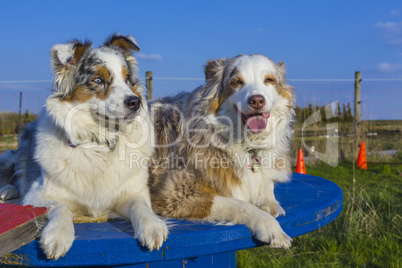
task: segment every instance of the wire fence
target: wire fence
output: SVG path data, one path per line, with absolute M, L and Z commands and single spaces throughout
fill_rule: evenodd
M 361 114 L 362 120 L 402 120 L 402 107 L 399 100 L 402 96 L 402 79 L 398 78 L 386 79 L 377 79 L 363 78 L 361 86 L 362 87 L 361 100 Z M 288 83 L 295 87 L 297 99 L 297 105 L 304 108 L 310 104 L 322 106 L 337 101 L 340 103 L 349 103 L 353 106 L 354 90 L 354 79 L 288 79 Z M 51 91 L 51 80 L 27 80 L 25 81 L 0 81 L 0 112 L 14 112 L 18 111 L 19 103 L 19 93 L 23 92 L 22 105 L 22 110 L 38 113 L 43 106 L 47 97 Z M 156 77 L 153 77 L 153 97 L 156 98 L 175 94 L 184 91 L 190 91 L 203 83 L 204 78 L 166 77 Z
M 402 120 L 402 107 L 399 100 L 402 96 L 402 79 L 396 78 L 392 79 L 363 79 L 361 86 L 361 116 L 362 120 Z M 307 107 L 309 104 L 321 106 L 337 101 L 341 104 L 346 104 L 350 103 L 353 108 L 354 98 L 354 87 L 355 79 L 288 79 L 288 83 L 295 87 L 296 99 L 296 104 L 300 107 Z M 189 91 L 203 84 L 204 78 L 185 78 L 163 77 L 153 77 L 153 97 L 157 98 L 178 93 L 182 91 Z
M 369 151 L 377 152 L 392 151 L 399 152 L 402 147 L 400 136 L 402 132 L 402 107 L 401 103 L 402 95 L 402 79 L 398 78 L 386 79 L 368 79 L 363 77 L 361 84 L 361 116 L 364 139 L 369 140 L 366 144 Z M 354 87 L 355 79 L 288 79 L 288 83 L 295 87 L 297 107 L 322 107 L 338 101 L 340 107 L 350 105 L 353 114 L 354 96 Z M 0 81 L 0 114 L 3 115 L 8 112 L 18 112 L 20 93 L 22 91 L 22 113 L 30 112 L 35 114 L 39 113 L 51 91 L 51 80 L 33 80 L 29 81 Z M 173 95 L 183 91 L 190 91 L 203 84 L 204 78 L 166 77 L 155 76 L 153 80 L 153 97 L 157 98 L 169 95 Z M 308 126 L 315 131 L 308 133 L 311 138 L 309 145 L 325 151 L 325 139 L 320 138 L 325 136 L 326 130 L 325 125 L 316 125 Z M 339 135 L 345 137 L 353 136 L 353 124 L 344 122 L 340 118 Z M 340 143 L 340 154 L 346 157 L 351 154 L 351 140 L 344 138 Z M 301 130 L 302 122 L 297 122 L 295 129 L 295 141 L 294 150 L 302 146 L 298 137 L 302 136 Z M 5 123 L 4 116 L 0 116 L 0 136 L 5 128 L 13 129 L 15 125 L 7 126 L 7 124 L 15 124 L 10 121 Z M 0 139 L 0 152 L 2 148 L 1 141 L 5 139 L 3 135 Z M 16 141 L 14 140 L 9 142 L 15 147 Z M 145 77 L 141 80 L 146 82 Z

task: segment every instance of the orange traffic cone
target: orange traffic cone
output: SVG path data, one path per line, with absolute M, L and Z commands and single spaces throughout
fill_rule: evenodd
M 296 167 L 296 171 L 294 172 L 302 174 L 306 174 L 306 171 L 305 166 L 303 153 L 302 149 L 299 149 L 297 163 Z
M 360 169 L 367 170 L 366 154 L 365 149 L 365 144 L 363 140 L 360 146 L 360 149 L 357 160 L 357 165 Z

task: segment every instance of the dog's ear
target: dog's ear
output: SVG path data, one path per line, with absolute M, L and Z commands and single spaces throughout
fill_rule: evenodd
M 51 60 L 51 64 L 55 74 L 54 76 L 53 89 L 53 93 L 62 93 L 62 96 L 66 96 L 72 90 L 70 81 L 81 59 L 86 52 L 90 50 L 92 43 L 86 40 L 84 43 L 74 40 L 72 42 L 65 44 L 57 44 L 52 47 L 50 51 Z
M 293 87 L 287 84 L 286 81 L 285 74 L 286 76 L 286 67 L 284 63 L 285 62 L 280 61 L 276 64 L 277 68 L 277 76 L 279 77 L 278 86 L 279 84 L 278 90 L 279 94 L 283 96 L 284 98 L 288 99 L 290 103 L 289 104 L 287 108 L 292 109 L 294 101 L 295 101 L 295 96 L 293 91 Z
M 73 40 L 72 42 L 65 44 L 57 44 L 52 47 L 50 51 L 51 59 L 51 63 L 55 73 L 59 73 L 64 70 L 68 70 L 70 66 L 76 66 L 87 49 L 91 47 L 92 43 L 88 41 L 86 41 L 83 43 L 77 40 Z
M 204 86 L 204 90 L 202 92 L 202 100 L 199 105 L 201 106 L 200 110 L 207 111 L 214 113 L 216 112 L 220 104 L 219 101 L 221 82 L 223 78 L 223 73 L 226 59 L 220 59 L 218 60 L 211 60 L 207 61 L 207 65 L 204 66 L 205 76 L 206 82 Z
M 286 67 L 283 61 L 279 61 L 276 65 L 277 66 L 278 74 L 282 83 L 283 82 L 285 81 L 286 70 Z
M 207 65 L 205 65 L 205 70 L 204 68 L 205 73 L 205 77 L 206 81 L 220 77 L 221 77 L 224 67 L 224 62 L 228 59 L 220 59 L 218 60 L 211 60 L 207 61 Z
M 137 62 L 135 58 L 133 57 L 132 53 L 135 51 L 140 51 L 140 49 L 136 41 L 132 36 L 128 35 L 124 36 L 125 35 L 120 35 L 115 33 L 107 39 L 103 45 L 104 46 L 114 48 L 112 47 L 116 47 L 122 50 L 124 57 L 125 57 L 130 69 L 132 73 L 136 73 L 138 72 L 137 67 Z
M 120 47 L 118 48 L 122 49 L 126 57 L 127 57 L 133 53 L 133 51 L 140 51 L 140 49 L 136 41 L 132 36 L 128 35 L 124 36 L 125 35 L 121 35 L 114 33 L 116 34 L 114 34 L 108 38 L 104 44 L 104 46 L 109 46 L 107 47 L 113 46 Z

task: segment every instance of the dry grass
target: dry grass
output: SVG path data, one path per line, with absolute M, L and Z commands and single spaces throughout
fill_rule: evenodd
M 367 154 L 367 161 L 375 161 L 392 162 L 395 158 L 395 154 L 385 154 L 384 151 L 391 150 L 401 151 L 402 147 L 402 139 L 400 138 L 402 134 L 402 121 L 363 121 L 361 127 L 362 137 L 356 141 L 356 147 L 354 152 L 354 145 L 355 145 L 353 129 L 353 123 L 338 123 L 338 154 L 340 161 L 353 161 L 353 153 L 358 153 L 360 143 L 364 140 Z M 295 158 L 300 147 L 303 149 L 305 157 L 310 158 L 309 153 L 303 145 L 302 139 L 309 148 L 314 147 L 317 152 L 325 153 L 327 145 L 327 132 L 326 125 L 322 124 L 313 124 L 302 131 L 302 123 L 297 123 L 295 127 L 294 142 L 291 154 Z M 314 165 L 320 162 L 309 158 L 309 164 Z
M 16 149 L 18 146 L 18 137 L 17 135 L 9 134 L 8 135 L 4 135 L 0 137 L 0 152 L 12 149 Z

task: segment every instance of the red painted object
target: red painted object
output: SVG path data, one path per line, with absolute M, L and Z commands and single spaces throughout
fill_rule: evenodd
M 23 206 L 12 204 L 0 204 L 0 235 L 8 231 L 37 217 L 46 213 L 48 209 L 40 207 L 33 207 L 29 205 Z
M 37 225 L 37 221 L 46 217 L 47 209 L 42 207 L 23 206 L 19 205 L 4 203 L 0 203 L 0 246 L 0 257 L 18 248 L 23 245 L 32 241 L 35 237 L 39 230 Z
M 294 172 L 302 174 L 306 174 L 306 171 L 305 166 L 303 153 L 302 149 L 299 149 L 297 163 L 296 167 L 296 171 Z

